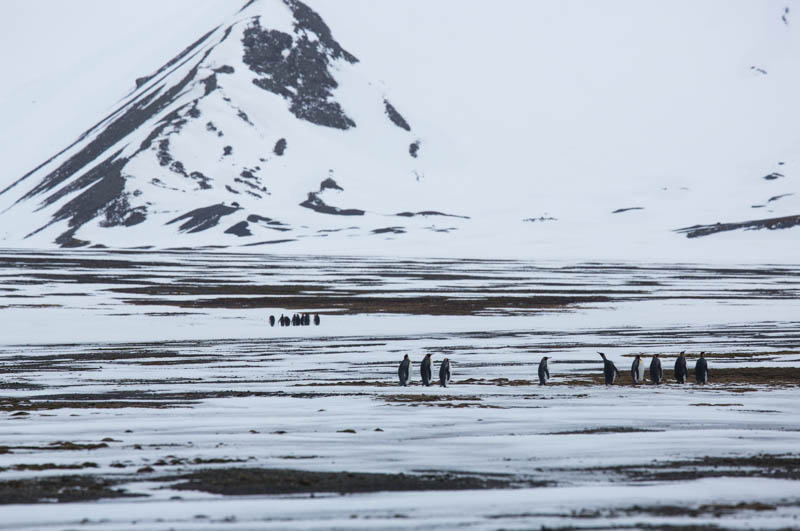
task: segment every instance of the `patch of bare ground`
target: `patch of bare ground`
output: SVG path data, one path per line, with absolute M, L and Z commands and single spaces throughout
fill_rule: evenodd
M 709 456 L 694 460 L 672 461 L 657 461 L 644 465 L 625 465 L 584 469 L 588 471 L 596 471 L 617 475 L 634 482 L 647 481 L 686 481 L 707 478 L 724 477 L 739 478 L 754 477 L 795 480 L 800 479 L 800 456 L 790 455 L 759 454 L 751 456 L 723 457 L 713 457 Z
M 131 494 L 120 489 L 113 488 L 121 482 L 117 480 L 113 480 L 91 475 L 67 475 L 62 476 L 0 481 L 0 504 L 56 502 L 60 503 L 69 502 L 92 501 L 107 498 L 137 497 L 142 495 Z
M 394 382 L 382 381 L 370 381 L 360 380 L 356 381 L 350 380 L 352 381 L 333 381 L 302 383 L 294 384 L 293 387 L 327 387 L 332 386 L 355 387 L 397 387 L 398 384 Z
M 623 426 L 610 426 L 608 427 L 599 427 L 580 430 L 572 430 L 547 433 L 547 435 L 564 435 L 587 434 L 600 434 L 623 433 L 654 432 L 662 432 L 666 430 L 640 428 Z
M 682 506 L 665 505 L 657 506 L 641 506 L 635 505 L 629 508 L 618 510 L 628 514 L 644 514 L 656 516 L 665 516 L 694 517 L 713 516 L 717 518 L 738 513 L 744 511 L 776 511 L 779 505 L 754 502 L 741 502 L 737 504 L 704 504 L 695 508 Z
M 765 358 L 778 358 L 782 356 L 800 356 L 800 351 L 792 350 L 777 350 L 775 351 L 749 351 L 735 352 L 715 353 L 705 352 L 704 357 L 708 359 L 731 360 L 735 360 Z M 662 362 L 665 360 L 673 360 L 677 358 L 677 354 L 673 353 L 666 353 L 658 352 Z M 643 353 L 623 354 L 622 357 L 629 358 L 635 358 L 636 355 L 641 355 L 645 359 L 649 358 L 656 352 Z M 687 362 L 698 359 L 700 355 L 694 354 L 686 354 Z
M 289 310 L 318 311 L 341 314 L 386 313 L 418 315 L 476 315 L 490 313 L 501 313 L 555 309 L 577 304 L 604 302 L 613 300 L 605 296 L 499 296 L 449 297 L 440 295 L 399 297 L 395 296 L 361 296 L 320 294 L 322 295 L 296 296 L 222 297 L 185 300 L 175 300 L 160 298 L 125 299 L 125 304 L 172 306 L 183 308 L 233 308 L 237 309 L 268 308 L 284 308 Z
M 395 394 L 393 395 L 383 395 L 374 397 L 377 399 L 392 403 L 426 403 L 456 401 L 469 401 L 480 402 L 482 398 L 474 396 L 435 395 L 409 394 Z
M 53 463 L 31 464 L 18 464 L 7 467 L 0 467 L 0 472 L 10 471 L 34 471 L 57 470 L 71 470 L 89 468 L 98 468 L 97 463 L 91 462 L 82 462 L 84 463 L 70 464 L 57 464 Z
M 75 443 L 68 441 L 56 441 L 48 445 L 40 446 L 0 446 L 0 454 L 9 453 L 13 453 L 18 450 L 51 451 L 76 451 L 93 450 L 103 448 L 108 448 L 108 444 L 104 442 L 96 443 Z
M 750 367 L 720 368 L 709 364 L 709 383 L 717 388 L 722 385 L 731 385 L 725 389 L 734 392 L 742 392 L 755 391 L 756 389 L 748 387 L 732 387 L 736 385 L 744 386 L 755 385 L 773 387 L 787 387 L 800 386 L 800 367 Z M 598 364 L 597 372 L 577 374 L 566 373 L 560 382 L 553 382 L 547 385 L 563 385 L 574 387 L 604 385 L 604 377 L 602 373 L 602 365 Z M 633 386 L 632 377 L 629 370 L 620 370 L 620 374 L 617 378 L 614 385 L 624 385 Z M 660 385 L 681 385 L 676 383 L 672 370 L 664 370 L 664 382 Z M 696 386 L 693 365 L 691 365 L 688 382 L 683 385 Z M 654 385 L 649 381 L 639 386 L 649 386 Z
M 227 468 L 202 470 L 176 476 L 157 478 L 162 481 L 179 481 L 169 489 L 192 490 L 225 495 L 260 495 L 306 493 L 356 493 L 393 491 L 455 490 L 509 488 L 518 484 L 513 478 L 494 476 L 490 478 L 481 476 L 450 474 L 392 474 L 349 472 L 317 472 L 283 469 L 245 468 Z

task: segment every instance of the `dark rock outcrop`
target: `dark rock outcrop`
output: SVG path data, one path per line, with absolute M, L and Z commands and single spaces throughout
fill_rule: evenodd
M 229 206 L 222 204 L 217 204 L 204 207 L 198 208 L 173 219 L 165 224 L 169 225 L 182 220 L 187 220 L 178 228 L 182 232 L 194 233 L 204 231 L 217 225 L 222 217 L 233 213 L 240 209 L 238 206 Z
M 411 129 L 410 125 L 396 109 L 388 100 L 384 99 L 385 111 L 391 121 L 397 126 L 409 132 Z
M 332 90 L 339 86 L 329 69 L 332 61 L 341 59 L 355 64 L 358 60 L 347 52 L 334 40 L 328 27 L 317 13 L 298 0 L 283 0 L 295 16 L 294 36 L 277 30 L 267 30 L 262 27 L 258 18 L 245 30 L 243 38 L 244 52 L 243 60 L 253 72 L 261 75 L 252 81 L 258 87 L 282 96 L 290 103 L 290 111 L 298 118 L 316 124 L 339 129 L 348 129 L 357 125 L 347 116 L 341 106 L 333 100 Z M 312 40 L 308 34 L 313 33 L 317 38 Z
M 800 225 L 800 215 L 789 216 L 741 222 L 719 223 L 708 225 L 696 225 L 689 227 L 678 229 L 675 232 L 686 234 L 688 238 L 702 237 L 721 232 L 736 230 L 740 229 L 747 230 L 770 229 L 768 230 L 787 229 Z

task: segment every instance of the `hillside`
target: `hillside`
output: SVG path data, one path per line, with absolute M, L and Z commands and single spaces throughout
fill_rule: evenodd
M 795 127 L 800 107 L 794 96 L 800 86 L 795 59 L 800 49 L 791 9 L 784 3 L 679 2 L 668 5 L 633 3 L 394 3 L 257 0 L 234 6 L 226 2 L 172 3 L 167 22 L 154 22 L 140 12 L 130 23 L 148 39 L 140 46 L 119 47 L 105 26 L 111 17 L 94 1 L 77 5 L 112 52 L 102 55 L 91 35 L 71 47 L 88 58 L 63 70 L 42 68 L 24 31 L 7 35 L 1 45 L 22 50 L 0 100 L 13 118 L 0 129 L 5 170 L 0 178 L 0 244 L 6 247 L 221 248 L 238 251 L 581 258 L 794 261 L 800 209 L 796 171 L 800 136 Z M 57 39 L 59 9 L 35 19 L 19 2 L 4 6 L 17 26 L 52 25 Z M 157 11 L 156 3 L 144 2 L 139 11 Z

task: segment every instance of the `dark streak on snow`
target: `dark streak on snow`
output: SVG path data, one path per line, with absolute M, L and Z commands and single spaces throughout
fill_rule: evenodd
M 245 244 L 244 246 L 249 247 L 254 246 L 267 245 L 284 243 L 288 242 L 297 241 L 294 239 L 283 239 L 279 240 L 274 240 L 258 242 Z
M 308 192 L 308 198 L 299 205 L 305 207 L 320 213 L 336 215 L 355 216 L 364 215 L 365 211 L 358 209 L 342 209 L 328 205 L 319 197 L 320 193 L 327 189 L 344 190 L 330 177 L 321 182 L 319 192 Z
M 277 230 L 290 230 L 287 224 L 270 218 L 254 214 L 252 214 L 247 217 L 247 221 L 253 223 L 257 223 L 262 224 L 270 228 L 274 228 Z
M 287 146 L 287 142 L 285 138 L 280 138 L 276 143 L 274 147 L 273 151 L 276 155 L 281 156 L 283 155 L 285 151 Z
M 405 227 L 386 227 L 372 230 L 372 234 L 383 234 L 387 233 L 398 234 L 402 234 L 406 233 Z
M 639 210 L 643 210 L 645 208 L 641 207 L 628 207 L 626 208 L 621 208 L 614 211 L 611 213 L 614 214 L 621 213 L 629 211 Z
M 385 111 L 391 121 L 397 126 L 407 131 L 411 130 L 410 126 L 404 118 L 388 100 L 384 99 Z
M 409 153 L 413 158 L 417 158 L 420 146 L 420 141 L 418 140 L 409 145 Z
M 169 225 L 178 221 L 186 219 L 187 221 L 180 226 L 179 231 L 193 233 L 204 231 L 217 225 L 222 217 L 236 212 L 240 208 L 221 204 L 216 204 L 206 207 L 198 208 L 171 220 L 165 224 Z
M 249 230 L 247 221 L 242 221 L 237 223 L 224 231 L 227 234 L 233 234 L 240 237 L 251 236 L 252 232 Z
M 409 212 L 402 212 L 395 215 L 397 216 L 404 217 L 425 216 L 423 217 L 432 216 L 440 216 L 457 218 L 466 219 L 470 219 L 470 217 L 466 216 L 448 214 L 436 211 L 422 211 L 417 213 Z
M 800 215 L 781 217 L 741 222 L 719 223 L 708 225 L 699 225 L 678 229 L 674 232 L 683 233 L 689 238 L 700 237 L 722 232 L 741 229 L 748 230 L 769 229 L 771 230 L 791 228 L 800 224 Z

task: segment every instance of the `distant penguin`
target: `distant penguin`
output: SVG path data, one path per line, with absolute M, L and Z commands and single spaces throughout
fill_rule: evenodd
M 406 354 L 401 362 L 399 366 L 398 373 L 399 381 L 401 386 L 407 386 L 410 378 L 411 364 L 410 360 L 407 354 Z
M 696 380 L 698 384 L 704 384 L 708 383 L 708 369 L 707 362 L 704 356 L 704 352 L 700 352 L 700 357 L 697 361 L 695 366 L 695 370 Z
M 279 323 L 281 327 L 285 326 L 285 317 L 282 313 L 279 319 Z
M 448 358 L 444 358 L 440 364 L 439 375 L 440 386 L 445 387 L 449 384 L 451 376 L 450 363 Z
M 598 352 L 604 360 L 604 376 L 606 385 L 612 385 L 619 374 L 619 372 L 612 361 L 607 359 L 604 353 Z
M 632 365 L 631 371 L 632 375 L 632 380 L 635 385 L 641 384 L 645 382 L 645 365 L 642 360 L 640 355 L 636 355 Z
M 320 325 L 320 318 L 319 314 L 315 314 L 314 317 L 314 324 L 316 325 Z
M 652 383 L 657 385 L 660 384 L 663 378 L 663 371 L 660 359 L 658 358 L 659 354 L 654 354 L 650 366 L 650 376 Z
M 424 386 L 429 386 L 432 382 L 432 377 L 431 354 L 427 353 L 424 358 L 420 365 L 420 370 L 422 382 Z
M 275 317 L 272 315 L 270 315 L 269 320 L 270 326 L 273 327 L 274 327 L 275 323 Z
M 549 357 L 545 356 L 541 360 L 538 366 L 538 376 L 540 385 L 545 385 L 550 378 L 550 375 L 548 367 L 548 363 Z
M 310 316 L 308 313 L 304 313 L 302 319 L 302 324 L 305 326 L 309 326 L 310 324 Z
M 674 373 L 677 383 L 684 384 L 688 377 L 688 370 L 685 355 L 685 351 L 681 351 L 679 355 L 675 362 L 674 369 Z

